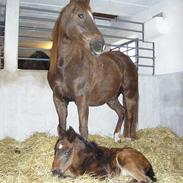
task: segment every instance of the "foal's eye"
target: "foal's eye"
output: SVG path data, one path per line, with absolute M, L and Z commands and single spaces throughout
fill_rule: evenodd
M 85 14 L 82 13 L 78 14 L 78 17 L 81 19 L 85 18 L 84 17 L 84 15 Z
M 65 151 L 64 154 L 65 155 L 69 155 L 69 151 Z

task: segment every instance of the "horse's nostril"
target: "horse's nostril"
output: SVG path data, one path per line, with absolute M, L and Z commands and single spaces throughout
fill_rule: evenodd
M 60 174 L 59 171 L 60 170 L 52 170 L 52 175 L 55 176 Z
M 97 41 L 99 40 L 92 42 L 90 45 L 91 50 L 96 53 L 99 52 L 97 53 L 101 53 L 104 49 L 104 41 L 102 40 Z

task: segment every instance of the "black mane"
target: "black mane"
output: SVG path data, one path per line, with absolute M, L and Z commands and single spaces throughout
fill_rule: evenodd
M 99 149 L 99 146 L 95 143 L 97 142 L 92 141 L 88 141 L 84 139 L 81 135 L 77 134 L 77 136 L 79 139 L 80 140 L 85 144 L 87 151 L 95 151 Z

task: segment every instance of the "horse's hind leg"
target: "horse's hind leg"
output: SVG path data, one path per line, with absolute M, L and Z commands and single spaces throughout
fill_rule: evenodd
M 117 114 L 118 116 L 118 120 L 114 133 L 114 138 L 115 142 L 119 142 L 120 140 L 119 135 L 121 131 L 122 124 L 124 119 L 125 112 L 125 108 L 121 105 L 118 99 L 117 98 L 113 100 L 112 100 L 107 103 L 110 108 L 114 110 Z
M 119 166 L 121 170 L 122 176 L 124 171 L 127 175 L 130 175 L 133 179 L 128 183 L 137 183 L 135 182 L 142 183 L 148 183 L 150 182 L 148 178 L 142 170 L 137 167 L 134 163 L 135 162 L 129 162 L 129 160 L 126 164 L 122 165 L 119 163 L 120 161 L 118 160 Z
M 59 88 L 57 87 L 55 87 L 55 90 L 53 92 L 53 99 L 56 109 L 59 119 L 59 126 L 63 128 L 65 131 L 66 129 L 66 120 L 68 112 L 67 111 L 68 102 L 63 99 L 59 93 Z
M 130 92 L 126 92 L 124 95 L 124 101 L 123 99 L 126 109 L 126 114 L 124 124 L 124 137 L 135 139 L 136 137 L 136 132 L 138 120 L 138 91 L 133 95 L 132 96 Z

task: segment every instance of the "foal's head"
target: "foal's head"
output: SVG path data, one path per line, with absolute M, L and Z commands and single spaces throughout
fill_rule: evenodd
M 54 160 L 52 166 L 52 171 L 53 175 L 58 175 L 62 176 L 65 175 L 66 171 L 72 166 L 77 165 L 79 164 L 81 160 L 79 156 L 79 152 L 83 151 L 86 149 L 87 143 L 81 136 L 74 131 L 72 127 L 71 127 L 66 131 L 59 127 L 58 126 L 59 138 L 55 146 L 55 151 Z
M 64 35 L 69 39 L 73 41 L 77 41 L 81 43 L 85 43 L 83 45 L 89 49 L 95 54 L 99 54 L 103 51 L 104 47 L 104 39 L 101 33 L 98 29 L 96 25 L 89 5 L 90 1 L 91 0 L 70 0 L 70 3 L 63 9 L 59 18 L 58 21 L 60 21 L 60 27 L 62 31 L 63 35 Z

